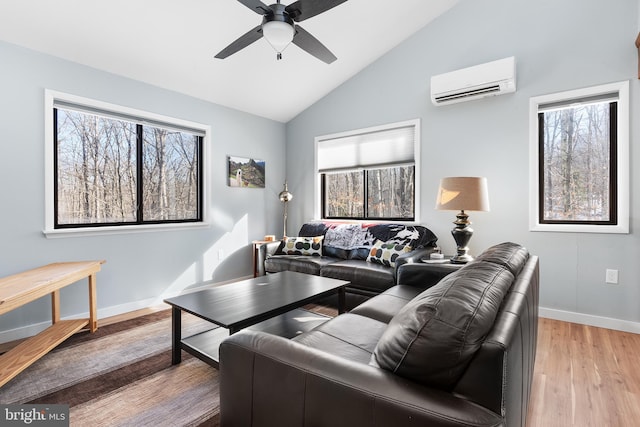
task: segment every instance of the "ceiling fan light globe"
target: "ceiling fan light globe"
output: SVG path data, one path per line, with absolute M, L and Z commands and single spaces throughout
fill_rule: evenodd
M 263 35 L 276 52 L 280 53 L 292 42 L 294 34 L 294 30 L 293 26 L 285 22 L 279 21 L 270 21 L 264 23 L 262 26 Z

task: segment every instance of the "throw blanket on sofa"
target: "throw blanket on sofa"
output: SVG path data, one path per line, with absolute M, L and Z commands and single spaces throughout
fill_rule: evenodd
M 351 249 L 363 246 L 371 246 L 375 238 L 369 233 L 367 229 L 362 227 L 358 224 L 342 224 L 332 227 L 328 227 L 325 234 L 325 244 L 336 248 L 345 249 Z
M 299 236 L 310 237 L 324 235 L 324 245 L 346 250 L 362 247 L 372 247 L 376 240 L 410 246 L 415 249 L 426 246 L 431 246 L 438 239 L 430 230 L 424 227 L 418 227 L 399 224 L 350 224 L 323 222 L 305 223 L 300 231 Z

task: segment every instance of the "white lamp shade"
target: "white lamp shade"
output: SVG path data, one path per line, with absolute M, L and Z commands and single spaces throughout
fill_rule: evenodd
M 441 179 L 436 204 L 436 209 L 441 210 L 447 210 L 484 211 L 489 211 L 489 201 L 488 194 L 487 179 L 483 177 L 448 177 Z
M 279 21 L 270 21 L 263 24 L 262 27 L 263 35 L 276 52 L 280 53 L 290 44 L 293 39 L 294 34 L 294 30 L 293 26 L 285 22 Z

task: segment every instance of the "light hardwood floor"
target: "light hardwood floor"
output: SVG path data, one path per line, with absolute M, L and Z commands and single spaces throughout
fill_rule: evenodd
M 570 323 L 540 318 L 535 369 L 527 427 L 640 427 L 640 335 Z M 100 320 L 102 326 L 168 308 L 164 305 Z M 13 345 L 0 345 L 0 352 L 7 349 Z M 335 315 L 335 310 L 330 309 L 326 314 Z
M 570 426 L 589 427 L 629 427 L 640 426 L 640 335 L 540 318 L 536 362 L 527 427 L 565 427 Z

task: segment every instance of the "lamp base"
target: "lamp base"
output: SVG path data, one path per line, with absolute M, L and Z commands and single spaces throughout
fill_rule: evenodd
M 461 254 L 459 253 L 461 249 L 465 250 L 464 251 L 468 250 L 468 248 L 458 248 L 458 254 L 457 254 L 451 258 L 450 262 L 453 264 L 465 264 L 473 260 L 474 258 L 470 255 L 465 253 Z
M 457 245 L 456 253 L 451 260 L 451 263 L 458 264 L 464 264 L 473 260 L 472 256 L 467 253 L 469 249 L 467 245 L 473 233 L 473 230 L 470 226 L 471 222 L 468 221 L 468 217 L 462 209 L 461 212 L 456 215 L 457 220 L 453 223 L 456 225 L 451 232 L 454 239 Z

